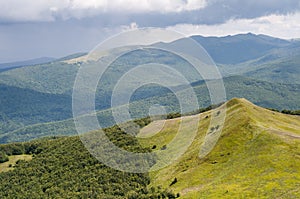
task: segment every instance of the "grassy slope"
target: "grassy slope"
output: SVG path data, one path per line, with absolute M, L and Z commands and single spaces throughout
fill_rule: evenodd
M 22 155 L 15 155 L 9 156 L 9 160 L 8 162 L 0 163 L 0 173 L 2 172 L 6 172 L 14 169 L 13 166 L 15 166 L 17 161 L 19 160 L 23 160 L 28 161 L 32 159 L 32 155 L 28 155 L 24 154 Z
M 176 192 L 181 192 L 182 198 L 282 198 L 296 198 L 300 197 L 299 185 L 300 185 L 300 117 L 280 114 L 258 107 L 243 99 L 235 99 L 227 102 L 227 115 L 225 125 L 221 137 L 216 146 L 209 155 L 202 159 L 198 158 L 199 150 L 209 124 L 209 119 L 204 118 L 212 112 L 208 112 L 197 116 L 201 117 L 198 134 L 190 147 L 184 155 L 177 161 L 171 165 L 157 172 L 152 173 L 152 185 L 160 185 L 163 187 L 169 187 Z M 179 121 L 175 119 L 166 122 L 164 129 L 153 137 L 146 139 L 140 139 L 141 145 L 152 147 L 155 143 L 159 148 L 169 142 L 176 133 Z M 151 124 L 141 131 L 144 134 L 151 133 L 157 129 L 157 124 Z M 178 182 L 170 187 L 170 184 L 176 176 Z

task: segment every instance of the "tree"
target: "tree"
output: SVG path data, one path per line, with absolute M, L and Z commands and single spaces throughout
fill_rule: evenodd
M 0 163 L 3 163 L 8 161 L 10 159 L 8 157 L 4 152 L 0 151 Z

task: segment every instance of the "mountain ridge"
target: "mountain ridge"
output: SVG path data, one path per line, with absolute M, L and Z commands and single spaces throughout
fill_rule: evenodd
M 244 99 L 239 99 L 235 98 L 223 105 L 227 110 L 226 120 L 224 126 L 223 131 L 216 145 L 213 149 L 206 157 L 199 159 L 199 151 L 200 147 L 203 143 L 209 121 L 205 119 L 215 113 L 218 109 L 203 113 L 197 116 L 201 118 L 198 134 L 186 153 L 171 165 L 156 172 L 150 173 L 152 184 L 159 185 L 180 193 L 182 198 L 197 198 L 201 197 L 210 198 L 239 198 L 243 197 L 258 198 L 274 198 L 285 195 L 285 198 L 299 196 L 299 192 L 292 192 L 298 188 L 300 168 L 298 163 L 300 162 L 300 156 L 297 156 L 299 148 L 300 138 L 300 117 L 287 115 L 271 111 L 257 106 Z M 152 146 L 155 142 L 158 149 L 165 145 L 168 147 L 168 143 L 175 136 L 178 126 L 179 119 L 174 119 L 171 121 L 166 121 L 162 130 L 150 138 L 144 139 L 140 139 L 142 146 Z M 151 122 L 148 126 L 144 127 L 146 132 L 156 128 Z M 286 184 L 284 185 L 280 184 L 283 180 Z M 176 183 L 172 183 L 176 177 Z M 272 185 L 273 190 L 269 189 Z M 289 161 L 293 161 L 290 165 Z
M 52 62 L 56 60 L 56 58 L 50 57 L 39 57 L 41 58 L 37 58 L 28 60 L 13 62 L 4 63 L 0 63 L 0 72 L 13 69 L 27 66 L 40 64 L 44 64 Z
M 80 53 L 63 58 L 59 61 L 52 62 L 49 64 L 43 64 L 14 69 L 4 72 L 0 72 L 0 92 L 2 97 L 0 111 L 0 125 L 3 129 L 1 133 L 0 137 L 9 130 L 16 130 L 20 127 L 29 125 L 68 119 L 71 113 L 71 99 L 72 91 L 77 72 L 81 65 L 81 55 L 86 56 Z M 299 68 L 300 59 L 299 58 L 300 43 L 295 41 L 285 41 L 267 36 L 263 35 L 245 34 L 225 37 L 223 39 L 232 40 L 240 44 L 246 45 L 245 40 L 256 39 L 258 44 L 267 43 L 267 48 L 275 48 L 263 53 L 263 56 L 244 62 L 236 64 L 216 64 L 220 71 L 224 76 L 225 87 L 228 95 L 228 99 L 235 97 L 244 97 L 261 106 L 278 109 L 286 109 L 295 110 L 299 109 L 299 88 L 300 83 L 298 77 L 300 73 Z M 110 108 L 110 97 L 113 87 L 113 82 L 129 69 L 140 63 L 142 58 L 144 58 L 142 62 L 151 63 L 160 60 L 162 64 L 172 65 L 181 72 L 188 71 L 188 77 L 194 82 L 202 79 L 195 78 L 195 72 L 187 69 L 190 65 L 182 60 L 161 51 L 144 51 L 140 50 L 133 53 L 127 58 L 121 59 L 104 75 L 103 82 L 104 88 L 99 89 L 96 98 L 96 106 L 97 110 L 102 110 Z M 178 109 L 174 109 L 176 102 L 169 92 L 160 88 L 144 88 L 134 94 L 132 101 L 146 100 L 144 104 L 137 102 L 136 104 L 145 109 L 145 104 L 162 102 L 164 106 L 172 107 L 167 112 L 178 112 Z M 197 82 L 192 84 L 199 98 L 200 107 L 206 107 L 210 105 L 209 94 L 204 84 L 197 84 Z M 168 71 L 163 71 L 161 78 L 170 77 L 165 75 Z M 223 41 L 220 45 L 226 45 L 230 47 L 230 43 Z M 22 134 L 21 138 L 29 132 L 23 129 Z M 13 113 L 8 111 L 14 108 L 17 110 Z M 248 55 L 242 49 L 240 53 Z M 233 53 L 240 60 L 239 54 Z M 57 130 L 65 129 L 63 132 L 67 129 L 64 127 Z M 66 133 L 71 135 L 71 130 Z M 215 38 L 219 41 L 223 38 Z M 213 42 L 214 46 L 219 42 Z M 135 107 L 137 113 L 139 108 Z M 237 50 L 233 46 L 232 50 Z M 215 48 L 215 50 L 223 50 L 221 49 Z M 59 100 L 54 100 L 57 96 Z M 39 111 L 29 111 L 30 109 Z M 30 137 L 35 135 L 30 133 Z M 101 103 L 99 99 L 104 100 Z M 45 105 L 42 104 L 45 99 Z M 50 113 L 54 111 L 55 115 Z

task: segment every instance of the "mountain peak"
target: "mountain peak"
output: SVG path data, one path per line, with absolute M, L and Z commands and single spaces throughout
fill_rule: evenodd
M 194 36 L 190 37 L 201 44 L 207 51 L 216 63 L 227 64 L 236 64 L 261 57 L 272 50 L 280 48 L 289 46 L 292 42 L 285 40 L 264 35 L 258 35 L 251 33 L 244 34 L 232 35 L 221 37 L 212 37 Z
M 232 98 L 234 99 L 229 100 L 226 104 L 227 107 L 231 107 L 235 105 L 251 106 L 255 106 L 255 105 L 246 99 L 244 98 Z

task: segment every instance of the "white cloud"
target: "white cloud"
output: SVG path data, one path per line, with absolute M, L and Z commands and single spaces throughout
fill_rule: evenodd
M 0 19 L 10 21 L 30 21 L 43 20 L 48 21 L 53 20 L 53 18 L 52 13 L 60 7 L 66 6 L 65 4 L 64 6 L 64 1 L 57 0 L 49 1 L 44 1 L 22 0 L 23 1 L 15 0 L 9 0 L 11 1 L 4 0 L 0 0 Z M 56 6 L 59 5 L 59 7 Z
M 122 33 L 123 32 L 133 30 L 139 29 L 138 28 L 138 24 L 135 22 L 130 23 L 129 25 L 125 25 L 121 26 Z
M 61 17 L 65 19 L 74 17 L 77 18 L 81 18 L 106 13 L 128 13 L 132 14 L 137 13 L 154 12 L 163 13 L 178 12 L 196 10 L 203 8 L 207 5 L 206 0 L 0 0 L 0 20 L 5 21 L 48 21 L 55 20 L 56 17 Z
M 300 12 L 292 14 L 284 15 L 270 15 L 252 19 L 232 19 L 223 24 L 215 25 L 202 25 L 182 24 L 178 24 L 174 26 L 168 27 L 168 29 L 174 30 L 189 36 L 192 35 L 215 36 L 222 36 L 231 35 L 250 32 L 258 34 L 264 34 L 276 37 L 288 39 L 295 38 L 300 38 Z

